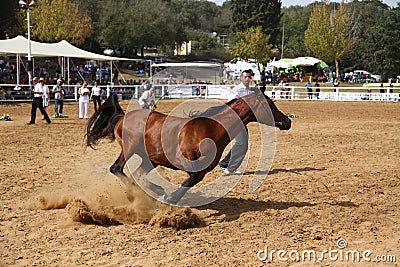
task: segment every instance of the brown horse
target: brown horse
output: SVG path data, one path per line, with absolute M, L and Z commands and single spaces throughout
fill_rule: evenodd
M 119 143 L 122 149 L 121 153 L 115 162 L 110 168 L 111 172 L 116 175 L 128 186 L 134 183 L 133 179 L 124 174 L 123 169 L 128 159 L 135 154 L 141 157 L 143 161 L 139 167 L 132 175 L 136 179 L 152 170 L 159 165 L 175 170 L 182 170 L 188 173 L 189 177 L 170 196 L 164 196 L 163 200 L 174 204 L 178 202 L 188 190 L 202 180 L 207 173 L 216 167 L 225 148 L 239 131 L 250 122 L 256 122 L 277 127 L 281 130 L 289 130 L 291 126 L 291 120 L 278 109 L 272 100 L 255 88 L 255 92 L 241 98 L 232 100 L 226 104 L 211 108 L 202 113 L 197 113 L 188 118 L 169 116 L 155 111 L 143 110 L 134 110 L 125 114 L 118 102 L 116 94 L 111 95 L 100 108 L 90 119 L 87 126 L 86 139 L 87 146 L 93 147 L 102 138 L 109 137 Z M 151 184 L 150 189 L 157 193 L 158 186 Z

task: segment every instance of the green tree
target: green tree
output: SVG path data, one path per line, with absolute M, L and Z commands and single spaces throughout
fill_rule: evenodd
M 14 0 L 4 0 L 0 1 L 0 39 L 4 39 L 5 37 L 6 32 L 10 37 L 14 37 L 13 34 L 14 27 L 16 19 L 16 11 L 18 7 L 18 1 Z
M 372 70 L 376 70 L 385 77 L 397 78 L 395 77 L 400 74 L 400 4 L 395 8 L 390 10 L 388 13 L 384 22 L 378 26 L 376 34 L 377 40 L 377 46 L 383 48 L 375 52 L 376 62 L 376 67 L 371 67 Z
M 231 0 L 232 20 L 232 32 L 242 32 L 252 27 L 262 26 L 262 33 L 270 36 L 270 42 L 275 45 L 276 38 L 279 34 L 279 24 L 281 16 L 281 6 L 282 4 L 280 0 Z
M 280 26 L 282 34 L 277 38 L 277 45 L 280 49 L 281 54 L 285 57 L 293 58 L 306 55 L 307 51 L 304 42 L 304 33 L 307 29 L 308 23 L 312 8 L 310 8 L 311 5 L 307 6 L 293 6 L 286 8 L 282 8 L 282 17 L 280 21 L 281 26 Z M 282 51 L 282 37 L 284 38 L 283 43 L 283 54 Z
M 352 71 L 355 69 L 362 69 L 374 72 L 382 73 L 380 56 L 387 45 L 389 45 L 381 42 L 382 37 L 382 33 L 386 34 L 386 33 L 390 34 L 391 30 L 381 29 L 382 25 L 384 24 L 388 14 L 389 6 L 377 0 L 361 1 L 355 1 L 350 3 L 349 6 L 356 14 L 358 19 L 357 30 L 356 34 L 358 41 L 351 53 L 346 55 L 341 61 L 341 65 L 348 66 L 348 71 Z
M 134 38 L 128 38 L 127 15 L 127 3 L 124 1 L 109 1 L 104 4 L 104 8 L 100 11 L 101 15 L 99 21 L 99 28 L 98 37 L 100 42 L 105 46 L 110 46 L 114 48 L 119 47 L 124 47 L 124 46 L 132 48 L 133 46 L 137 45 L 138 41 Z
M 195 48 L 199 50 L 209 50 L 218 47 L 218 45 L 216 37 L 210 34 L 200 31 L 192 31 L 194 32 L 190 32 L 188 36 L 190 40 L 194 41 L 196 42 L 196 46 Z
M 223 3 L 222 7 L 220 7 L 220 11 L 214 21 L 215 23 L 214 27 L 216 32 L 220 35 L 222 34 L 227 35 L 230 33 L 230 27 L 232 19 L 232 14 L 230 1 L 227 1 Z
M 32 39 L 45 42 L 56 42 L 62 40 L 66 40 L 76 45 L 82 44 L 88 36 L 92 35 L 92 26 L 90 17 L 81 14 L 77 6 L 67 0 L 38 0 L 38 6 L 31 11 L 31 23 L 33 26 L 31 31 Z
M 100 31 L 100 15 L 105 5 L 105 1 L 91 0 L 71 0 L 71 2 L 76 4 L 79 9 L 81 14 L 85 15 L 91 18 L 93 30 L 93 34 L 91 36 L 87 36 L 85 44 L 80 47 L 97 53 L 101 53 L 102 48 L 98 38 L 98 34 Z
M 343 0 L 337 8 L 329 10 L 328 1 L 326 0 L 320 4 L 315 4 L 312 14 L 311 14 L 308 27 L 305 33 L 305 44 L 308 50 L 317 57 L 328 62 L 335 62 L 336 71 L 336 75 L 339 76 L 339 61 L 344 55 L 352 50 L 357 41 L 355 34 L 356 26 L 356 22 L 353 14 L 344 2 Z
M 128 0 L 124 1 L 108 1 L 100 19 L 101 25 L 100 40 L 104 43 L 110 46 L 117 47 L 121 46 L 127 48 L 136 55 L 138 49 L 140 49 L 142 57 L 144 47 L 149 46 L 151 47 L 165 45 L 167 44 L 173 46 L 176 39 L 176 32 L 174 16 L 170 9 L 164 1 L 158 0 L 145 1 L 133 0 Z
M 270 60 L 271 56 L 271 49 L 272 45 L 269 44 L 269 36 L 264 34 L 263 34 L 261 26 L 256 27 L 251 27 L 243 32 L 237 32 L 237 37 L 238 41 L 228 51 L 232 56 L 247 60 L 248 59 L 255 59 L 257 62 L 265 65 Z M 260 69 L 260 66 L 257 67 Z
M 226 14 L 221 12 L 224 10 L 216 5 L 216 4 L 209 1 L 185 0 L 169 0 L 169 6 L 172 10 L 174 18 L 176 18 L 176 23 L 174 26 L 177 30 L 178 35 L 176 41 L 178 43 L 189 40 L 187 36 L 193 32 L 199 32 L 210 33 L 215 32 L 219 33 L 224 32 L 223 28 L 229 28 L 229 25 L 226 25 Z

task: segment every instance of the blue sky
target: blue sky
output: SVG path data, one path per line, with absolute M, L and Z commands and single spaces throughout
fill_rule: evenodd
M 300 4 L 298 3 L 301 1 L 297 0 L 282 0 L 282 5 L 286 7 L 294 5 L 300 5 L 305 6 L 309 4 L 318 1 L 316 0 L 302 0 Z M 385 0 L 381 1 L 383 2 L 390 6 L 395 7 L 397 6 L 398 0 Z M 211 2 L 215 2 L 218 5 L 223 5 L 221 4 L 225 1 L 223 0 L 214 0 Z M 340 0 L 336 0 L 338 1 L 332 1 L 335 2 L 340 2 Z

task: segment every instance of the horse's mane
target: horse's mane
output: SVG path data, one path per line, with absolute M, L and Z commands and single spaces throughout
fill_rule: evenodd
M 224 104 L 216 106 L 211 107 L 207 109 L 204 111 L 192 111 L 187 115 L 191 118 L 197 118 L 204 117 L 208 118 L 217 114 L 222 110 L 228 106 L 229 106 L 234 102 L 238 100 L 239 99 L 233 99 L 228 102 Z

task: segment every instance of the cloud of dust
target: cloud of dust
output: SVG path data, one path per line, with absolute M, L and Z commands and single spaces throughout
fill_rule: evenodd
M 146 223 L 156 227 L 167 227 L 177 229 L 177 230 L 203 226 L 205 222 L 189 208 L 180 208 L 167 205 L 163 205 L 147 194 L 138 186 L 126 187 L 115 178 L 111 180 L 109 176 L 105 179 L 97 179 L 95 184 L 91 178 L 92 184 L 76 190 L 76 192 L 65 192 L 64 194 L 57 192 L 42 194 L 33 202 L 28 206 L 32 209 L 41 209 L 45 210 L 54 209 L 61 209 L 65 208 L 72 220 L 77 222 L 88 223 L 93 223 L 103 225 L 134 224 Z
M 127 224 L 148 223 L 157 210 L 157 201 L 145 193 L 139 187 L 135 186 L 127 188 L 115 179 L 109 181 L 101 181 L 95 184 L 87 187 L 73 198 L 66 207 L 67 210 L 73 220 L 87 223 L 91 223 L 90 218 L 96 223 L 109 225 L 112 224 Z
M 180 208 L 167 205 L 163 205 L 163 209 L 160 209 L 158 213 L 153 217 L 149 223 L 152 226 L 173 228 L 178 230 L 199 227 L 206 225 L 205 221 L 196 214 L 189 208 Z
M 138 186 L 132 186 L 128 188 L 115 176 L 104 169 L 103 157 L 97 154 L 93 151 L 89 151 L 87 157 L 85 156 L 76 161 L 75 170 L 79 170 L 79 172 L 73 173 L 66 173 L 62 178 L 64 183 L 54 184 L 49 188 L 43 189 L 44 193 L 40 194 L 32 203 L 28 203 L 28 208 L 45 210 L 54 209 L 65 209 L 73 221 L 85 223 L 93 223 L 103 225 L 130 224 L 148 223 L 153 226 L 158 227 L 169 227 L 177 229 L 183 229 L 202 225 L 202 220 L 189 209 L 185 209 L 163 205 L 147 194 Z

